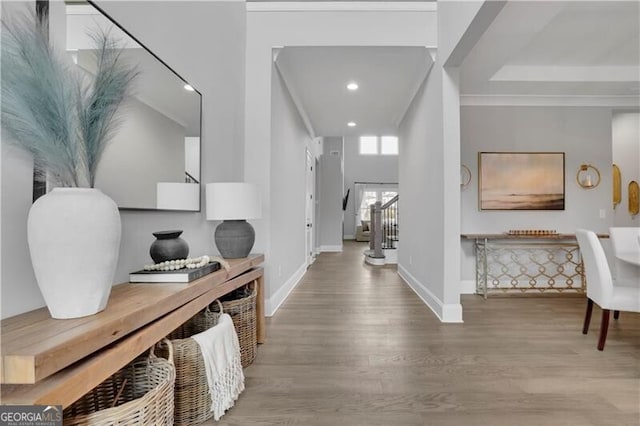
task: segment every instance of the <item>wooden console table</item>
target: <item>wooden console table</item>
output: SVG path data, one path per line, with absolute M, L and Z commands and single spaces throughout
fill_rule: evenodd
M 462 234 L 462 238 L 475 241 L 476 269 L 476 293 L 486 297 L 492 294 L 570 293 L 577 294 L 584 294 L 586 289 L 581 256 L 574 234 L 533 235 L 487 234 Z M 608 235 L 598 235 L 603 239 Z
M 263 344 L 265 337 L 263 280 L 264 270 L 258 266 L 264 262 L 264 255 L 252 255 L 244 259 L 230 259 L 230 271 L 220 270 L 187 284 L 133 284 L 127 283 L 114 286 L 106 309 L 98 314 L 76 319 L 60 320 L 52 319 L 47 309 L 43 308 L 3 320 L 0 324 L 2 336 L 1 344 L 2 364 L 0 370 L 1 404 L 35 404 L 68 406 L 142 353 L 216 299 L 252 281 L 256 281 L 257 289 L 256 305 L 258 342 Z

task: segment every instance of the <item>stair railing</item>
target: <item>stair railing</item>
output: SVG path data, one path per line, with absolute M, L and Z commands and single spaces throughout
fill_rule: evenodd
M 398 240 L 398 221 L 399 215 L 398 204 L 399 196 L 397 195 L 383 205 L 380 201 L 370 205 L 371 221 L 370 248 L 372 251 L 372 257 L 377 258 L 384 258 L 383 250 L 396 248 L 395 244 Z

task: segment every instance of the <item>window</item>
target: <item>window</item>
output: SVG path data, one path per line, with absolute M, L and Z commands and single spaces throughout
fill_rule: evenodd
M 398 191 L 393 189 L 389 190 L 380 188 L 371 188 L 363 191 L 360 200 L 360 207 L 358 213 L 358 221 L 365 220 L 371 220 L 371 204 L 375 204 L 376 201 L 380 201 L 383 205 L 398 194 Z
M 362 195 L 360 206 L 360 220 L 369 221 L 370 219 L 370 205 L 375 203 L 378 199 L 377 195 L 377 191 L 364 191 Z
M 359 142 L 359 153 L 362 155 L 398 155 L 398 138 L 395 136 L 384 136 L 380 137 L 376 136 L 361 136 Z
M 360 139 L 360 155 L 374 155 L 378 154 L 377 136 L 361 136 Z
M 381 146 L 380 153 L 384 155 L 398 155 L 398 138 L 394 136 L 381 136 Z

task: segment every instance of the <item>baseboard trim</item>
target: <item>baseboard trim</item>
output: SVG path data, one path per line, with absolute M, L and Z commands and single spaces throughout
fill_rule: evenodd
M 403 280 L 434 313 L 443 323 L 462 323 L 462 305 L 458 303 L 456 304 L 445 304 L 437 297 L 424 285 L 418 280 L 401 265 L 398 265 L 398 274 Z
M 461 280 L 460 287 L 460 293 L 463 294 L 476 294 L 476 281 L 474 280 Z
M 319 249 L 320 252 L 342 252 L 343 250 L 343 246 L 341 245 L 321 245 Z
M 288 297 L 293 290 L 299 283 L 306 272 L 307 268 L 306 264 L 302 264 L 286 282 L 282 285 L 278 291 L 267 300 L 265 302 L 265 316 L 272 317 Z
M 344 235 L 343 238 L 343 240 L 355 240 L 355 235 Z

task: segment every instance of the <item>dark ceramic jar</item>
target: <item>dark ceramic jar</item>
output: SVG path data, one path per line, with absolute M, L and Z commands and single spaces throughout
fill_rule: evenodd
M 181 238 L 182 230 L 172 230 L 168 231 L 161 231 L 152 233 L 157 238 L 152 244 L 150 248 L 150 255 L 156 264 L 162 262 L 169 260 L 182 259 L 187 258 L 189 253 L 189 247 L 186 241 Z

